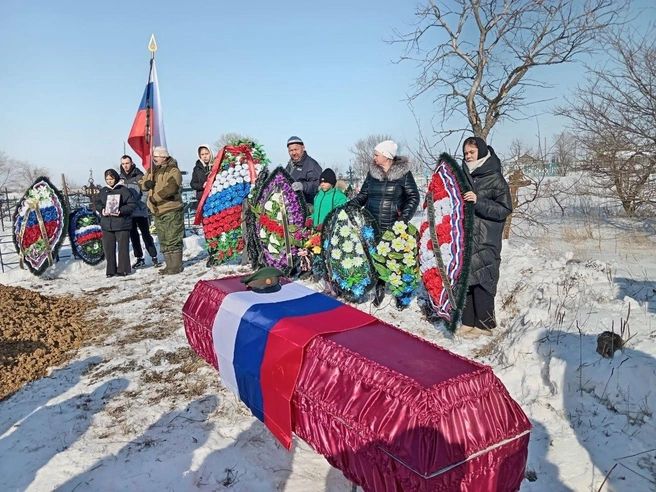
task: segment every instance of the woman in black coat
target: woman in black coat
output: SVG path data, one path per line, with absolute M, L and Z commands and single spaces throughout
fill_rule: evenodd
M 497 287 L 501 259 L 502 237 L 506 219 L 512 211 L 512 202 L 508 185 L 502 174 L 500 161 L 492 148 L 488 146 L 484 140 L 478 137 L 472 137 L 465 140 L 463 147 L 464 156 L 463 169 L 473 191 L 463 194 L 464 200 L 475 203 L 475 212 L 470 280 L 466 303 L 462 317 L 462 326 L 458 331 L 464 338 L 477 338 L 481 335 L 492 335 L 492 331 L 496 326 L 494 303 Z
M 137 209 L 137 203 L 131 191 L 125 186 L 119 184 L 119 173 L 113 169 L 107 169 L 104 175 L 107 186 L 102 188 L 96 197 L 96 209 L 101 215 L 102 242 L 107 265 L 106 274 L 108 278 L 116 275 L 125 276 L 131 272 L 129 249 L 130 231 L 132 227 L 132 213 Z M 118 267 L 116 259 L 116 248 L 118 242 Z
M 374 149 L 374 161 L 359 192 L 351 201 L 366 208 L 376 219 L 382 232 L 389 230 L 397 220 L 410 221 L 416 212 L 420 199 L 419 192 L 406 157 L 397 156 L 398 147 L 395 142 L 389 140 L 379 143 Z M 374 305 L 379 306 L 383 300 L 385 286 L 384 282 L 379 280 L 376 289 Z M 404 307 L 397 298 L 397 308 L 402 309 Z
M 199 157 L 192 172 L 192 177 L 190 183 L 190 187 L 196 191 L 196 200 L 199 202 L 203 195 L 207 180 L 213 166 L 213 155 L 211 149 L 208 145 L 202 145 L 198 147 L 197 153 Z

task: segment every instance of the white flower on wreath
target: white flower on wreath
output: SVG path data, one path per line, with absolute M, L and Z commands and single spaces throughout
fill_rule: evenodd
M 273 254 L 278 254 L 279 252 L 279 250 L 274 247 L 272 243 L 269 243 L 267 247 L 268 251 Z
M 279 247 L 280 243 L 275 234 L 270 234 L 269 241 L 270 244 L 278 245 Z
M 396 260 L 392 259 L 388 261 L 386 266 L 387 266 L 388 269 L 394 271 L 398 271 L 400 270 L 400 266 Z
M 345 238 L 349 236 L 351 234 L 351 230 L 349 226 L 347 225 L 342 225 L 339 230 L 339 234 L 340 236 Z
M 391 273 L 389 277 L 389 283 L 393 286 L 398 287 L 404 284 L 403 283 L 401 276 L 397 273 Z
M 280 202 L 281 197 L 281 193 L 277 192 L 275 193 L 274 193 L 270 196 L 270 200 L 274 202 Z
M 339 243 L 339 237 L 337 236 L 333 236 L 330 241 L 332 246 L 337 246 Z
M 402 238 L 398 237 L 394 239 L 393 238 L 391 245 L 392 249 L 393 249 L 398 252 L 403 251 L 405 247 L 405 242 Z
M 353 258 L 353 266 L 357 268 L 361 267 L 364 263 L 364 261 L 362 257 L 357 257 Z
M 273 202 L 272 200 L 268 200 L 265 204 L 264 207 L 266 211 L 272 211 L 273 207 Z
M 336 260 L 340 260 L 342 257 L 342 251 L 338 249 L 333 249 L 331 255 L 332 258 Z
M 391 251 L 390 247 L 388 242 L 384 241 L 377 246 L 377 253 L 382 256 L 387 256 Z
M 341 263 L 343 268 L 348 269 L 352 268 L 354 264 L 352 258 L 346 257 Z
M 403 259 L 403 263 L 408 266 L 412 266 L 415 265 L 416 261 L 415 257 L 414 257 L 413 253 L 405 253 Z
M 354 248 L 354 246 L 352 242 L 350 241 L 346 241 L 342 244 L 341 248 L 345 253 L 349 253 L 353 252 Z
M 267 237 L 267 233 L 265 229 L 263 228 L 261 229 L 260 230 L 260 236 L 263 240 L 264 239 Z
M 359 242 L 359 238 L 357 233 L 356 231 L 352 229 L 351 236 L 350 235 L 350 240 L 354 242 L 354 243 L 358 243 Z
M 348 218 L 347 213 L 343 210 L 341 210 L 338 215 L 338 219 L 341 220 L 346 220 Z
M 281 221 L 282 221 L 282 213 L 280 210 L 276 215 L 276 220 Z
M 355 245 L 355 253 L 359 255 L 363 255 L 364 253 L 364 249 L 361 243 L 359 242 L 358 241 Z
M 407 226 L 405 222 L 401 221 L 396 221 L 392 227 L 392 231 L 397 235 L 399 235 L 407 231 Z
M 412 249 L 414 249 L 417 245 L 416 239 L 413 236 L 409 236 L 406 240 L 406 245 Z

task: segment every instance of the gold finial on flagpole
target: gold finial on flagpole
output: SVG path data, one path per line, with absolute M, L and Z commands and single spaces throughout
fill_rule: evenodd
M 151 57 L 154 57 L 155 53 L 155 52 L 157 49 L 157 44 L 153 33 L 151 36 L 149 43 L 148 48 L 151 53 Z

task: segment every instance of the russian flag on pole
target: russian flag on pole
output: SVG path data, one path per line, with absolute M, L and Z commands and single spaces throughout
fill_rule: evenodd
M 150 152 L 152 147 L 159 146 L 167 147 L 166 141 L 162 110 L 155 63 L 154 57 L 151 61 L 148 83 L 146 87 L 130 132 L 127 142 L 137 155 L 141 157 L 143 167 L 147 170 L 150 166 Z
M 361 327 L 376 321 L 372 316 L 298 284 L 284 284 L 279 292 L 264 294 L 248 291 L 230 293 L 223 300 L 214 320 L 212 334 L 220 372 L 223 384 L 237 395 L 287 449 L 291 448 L 292 423 L 291 418 L 291 401 L 303 360 L 305 346 L 318 335 L 340 332 Z

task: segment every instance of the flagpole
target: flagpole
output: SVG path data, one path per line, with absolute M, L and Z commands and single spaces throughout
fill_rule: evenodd
M 151 80 L 153 72 L 153 66 L 155 54 L 157 46 L 154 34 L 152 34 L 148 45 L 148 48 L 151 53 L 147 100 L 146 138 L 146 142 L 149 147 L 149 167 L 151 171 L 151 181 L 153 174 L 153 158 L 152 154 L 153 150 L 152 127 L 151 116 L 152 105 L 151 101 L 153 96 L 153 90 L 151 90 Z

